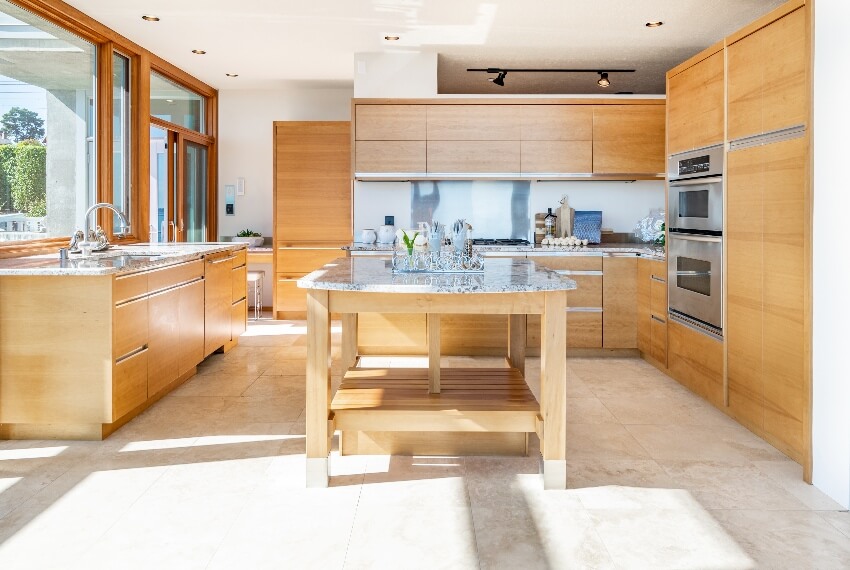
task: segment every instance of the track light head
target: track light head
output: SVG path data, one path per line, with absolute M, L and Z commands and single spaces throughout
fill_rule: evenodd
M 504 80 L 507 74 L 507 71 L 498 71 L 498 76 L 495 78 L 489 78 L 490 81 L 495 84 L 499 86 L 504 86 Z
M 597 82 L 597 84 L 601 87 L 606 88 L 610 86 L 610 82 L 608 78 L 608 73 L 606 72 L 599 72 L 600 78 Z

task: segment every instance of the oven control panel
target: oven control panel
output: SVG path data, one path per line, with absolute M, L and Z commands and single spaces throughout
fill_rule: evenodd
M 711 170 L 710 155 L 706 154 L 706 155 L 680 160 L 678 162 L 678 172 L 679 176 L 708 172 Z
M 714 146 L 668 156 L 667 173 L 669 180 L 693 178 L 700 178 L 712 176 L 723 176 L 723 145 Z

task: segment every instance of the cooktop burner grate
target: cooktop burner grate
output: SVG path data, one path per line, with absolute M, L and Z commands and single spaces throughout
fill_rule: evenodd
M 521 246 L 530 245 L 529 241 L 525 239 L 511 238 L 500 239 L 478 238 L 473 238 L 473 245 L 483 246 L 481 245 L 500 246 Z

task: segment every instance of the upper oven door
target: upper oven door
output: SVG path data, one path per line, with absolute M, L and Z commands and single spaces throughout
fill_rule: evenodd
M 670 309 L 699 320 L 718 329 L 722 329 L 721 289 L 722 263 L 722 242 L 720 237 L 694 235 L 670 234 L 668 244 L 668 252 L 670 259 L 668 265 L 668 300 Z
M 703 232 L 715 235 L 721 235 L 723 227 L 722 217 L 723 207 L 722 201 L 723 187 L 722 177 L 718 177 L 673 181 L 669 182 L 669 229 L 674 232 L 678 230 Z

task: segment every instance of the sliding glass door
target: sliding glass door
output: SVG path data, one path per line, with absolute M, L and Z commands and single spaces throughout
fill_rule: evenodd
M 209 205 L 208 194 L 210 190 L 209 161 L 209 145 L 202 139 L 152 124 L 150 140 L 150 242 L 202 242 L 214 240 L 209 228 Z

